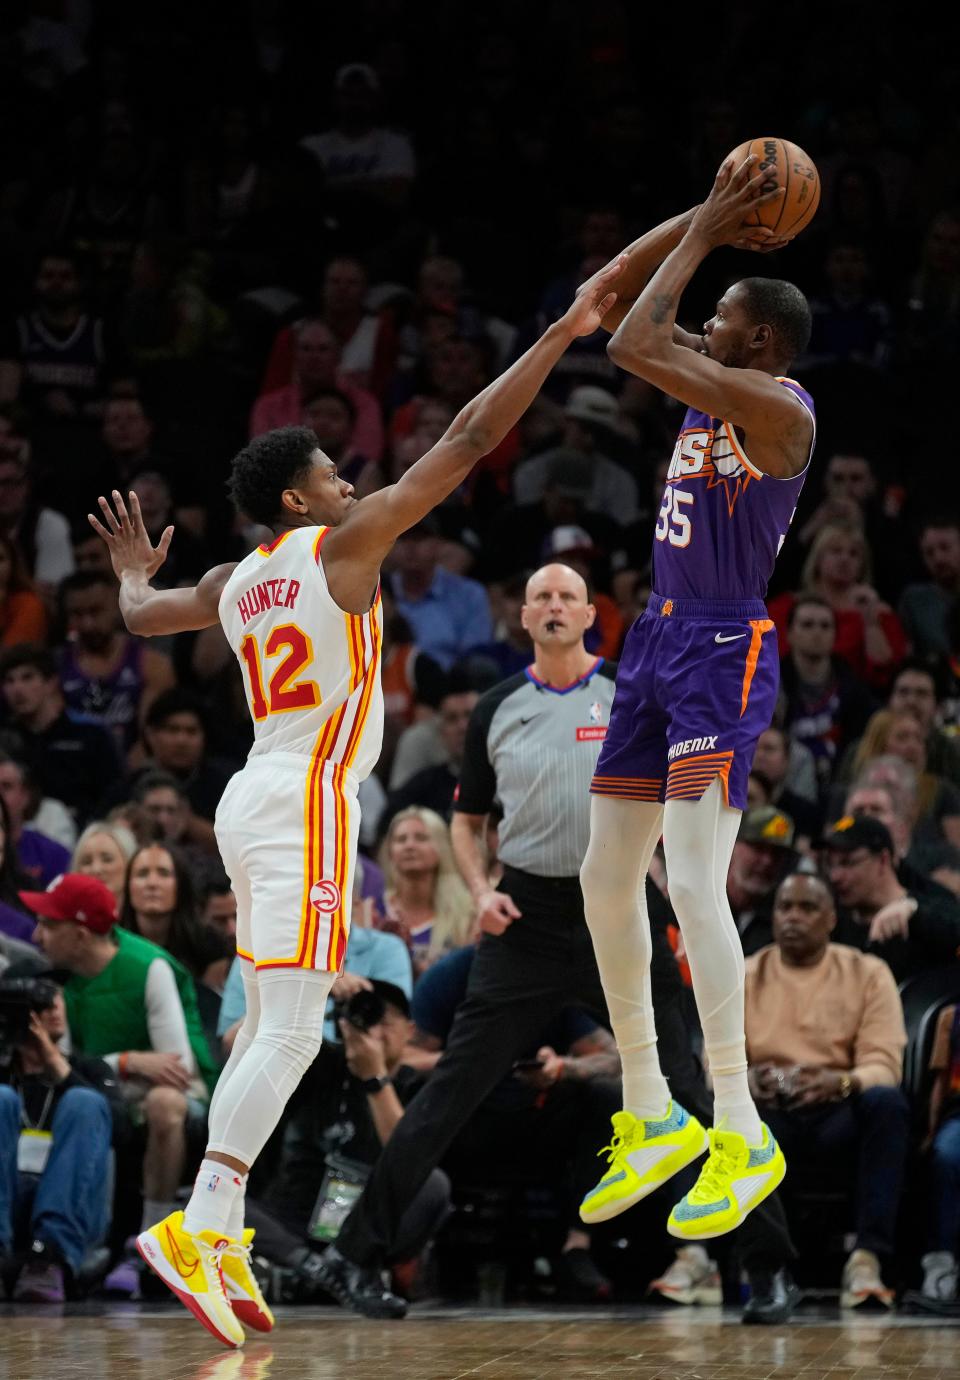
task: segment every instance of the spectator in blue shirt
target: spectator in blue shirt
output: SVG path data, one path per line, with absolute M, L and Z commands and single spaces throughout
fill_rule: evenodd
M 492 619 L 486 589 L 477 581 L 451 573 L 438 565 L 438 544 L 435 520 L 428 518 L 401 535 L 396 544 L 391 585 L 397 609 L 412 629 L 416 644 L 446 670 L 473 648 L 491 642 L 493 637 Z

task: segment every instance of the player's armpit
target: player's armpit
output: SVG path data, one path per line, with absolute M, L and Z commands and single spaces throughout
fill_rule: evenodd
M 213 568 L 204 575 L 195 587 L 157 591 L 136 577 L 125 577 L 121 584 L 120 605 L 126 626 L 131 633 L 142 636 L 166 635 L 186 631 L 198 631 L 212 626 L 218 622 L 218 607 L 221 594 L 236 564 L 229 563 Z
M 784 474 L 793 472 L 788 468 L 790 457 L 807 454 L 812 438 L 812 419 L 793 394 L 769 375 L 758 370 L 733 368 L 718 363 L 695 349 L 672 343 L 654 353 L 639 355 L 625 348 L 613 337 L 607 351 L 616 364 L 643 378 L 684 404 L 714 417 L 719 417 L 742 429 L 749 438 L 781 446 L 784 452 Z

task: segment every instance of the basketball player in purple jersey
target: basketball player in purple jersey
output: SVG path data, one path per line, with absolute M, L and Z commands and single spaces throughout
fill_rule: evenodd
M 778 690 L 778 648 L 763 596 L 806 476 L 816 434 L 812 399 L 785 374 L 810 337 L 810 308 L 800 291 L 786 282 L 751 277 L 728 288 L 700 337 L 675 326 L 680 295 L 706 254 L 723 243 L 775 249 L 781 242 L 743 225 L 751 210 L 782 193 L 764 193 L 750 158 L 737 169 L 725 162 L 704 205 L 648 233 L 630 248 L 608 353 L 616 363 L 688 405 L 666 479 L 653 548 L 653 596 L 624 643 L 610 723 L 591 788 L 591 838 L 581 874 L 588 923 L 623 1064 L 624 1111 L 615 1115 L 609 1169 L 580 1207 L 585 1221 L 602 1220 L 628 1208 L 709 1148 L 699 1180 L 670 1213 L 668 1231 L 684 1239 L 708 1238 L 733 1230 L 784 1178 L 784 1156 L 759 1117 L 748 1088 L 743 1019 L 745 961 L 726 895 L 726 878 L 757 738 L 770 722 Z M 662 833 L 670 894 L 684 936 L 714 1089 L 714 1128 L 709 1133 L 671 1099 L 657 1056 L 649 977 L 650 941 L 642 881 Z

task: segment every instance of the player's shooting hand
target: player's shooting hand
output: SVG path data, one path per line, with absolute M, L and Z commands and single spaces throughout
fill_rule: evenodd
M 767 171 L 755 171 L 756 155 L 750 155 L 736 168 L 731 158 L 726 159 L 719 169 L 711 192 L 694 216 L 689 233 L 699 234 L 713 247 L 748 239 L 752 242 L 767 243 L 766 238 L 754 235 L 761 227 L 746 225 L 747 217 L 758 208 L 782 197 L 784 189 L 762 190 L 769 176 Z
M 477 923 L 480 930 L 484 933 L 496 936 L 502 935 L 516 919 L 520 918 L 522 913 L 509 896 L 502 892 L 491 890 L 480 895 L 477 902 Z
M 751 252 L 764 253 L 776 252 L 790 243 L 790 237 L 778 236 L 767 227 L 763 226 L 749 228 L 746 233 L 738 232 L 735 238 L 727 242 L 734 247 Z
M 626 254 L 620 254 L 581 285 L 572 304 L 562 319 L 573 338 L 592 335 L 598 328 L 604 316 L 617 301 L 617 293 L 613 289 L 626 263 Z
M 127 1075 L 140 1077 L 155 1085 L 171 1087 L 185 1093 L 190 1085 L 191 1077 L 179 1056 L 175 1054 L 152 1051 L 137 1051 L 129 1053 L 127 1063 Z
M 92 514 L 88 514 L 88 520 L 93 528 L 106 542 L 115 574 L 120 578 L 126 573 L 141 573 L 149 580 L 165 561 L 174 529 L 169 525 L 162 534 L 155 549 L 143 523 L 138 497 L 133 491 L 129 493 L 130 509 L 129 514 L 119 490 L 112 490 L 113 506 L 107 498 L 101 496 L 98 501 L 104 517 L 104 524 Z

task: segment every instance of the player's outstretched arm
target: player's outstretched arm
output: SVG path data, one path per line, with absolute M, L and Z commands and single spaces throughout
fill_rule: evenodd
M 199 630 L 212 626 L 218 621 L 219 597 L 236 564 L 223 564 L 208 571 L 195 587 L 160 591 L 153 589 L 148 582 L 165 561 L 173 534 L 173 527 L 167 527 L 154 548 L 144 526 L 137 496 L 131 491 L 129 513 L 118 490 L 113 490 L 113 506 L 104 496 L 99 499 L 103 522 L 90 513 L 87 520 L 107 545 L 114 570 L 120 582 L 120 607 L 126 626 L 131 633 L 147 636 Z
M 359 543 L 365 543 L 378 564 L 400 534 L 417 523 L 462 483 L 478 460 L 496 448 L 530 405 L 555 364 L 575 337 L 593 334 L 616 300 L 614 288 L 622 270 L 623 258 L 619 257 L 580 287 L 573 303 L 561 319 L 549 327 L 537 342 L 518 360 L 461 410 L 439 442 L 404 473 L 398 482 L 362 499 L 327 540 L 324 552 L 355 551 Z
M 616 364 L 656 385 L 671 396 L 710 415 L 722 417 L 760 439 L 783 440 L 786 454 L 802 449 L 809 440 L 810 422 L 789 393 L 762 371 L 725 367 L 693 348 L 675 323 L 680 297 L 697 267 L 711 250 L 719 245 L 740 242 L 744 233 L 743 222 L 750 209 L 782 195 L 780 190 L 762 194 L 763 174 L 751 175 L 754 160 L 751 156 L 736 170 L 728 160 L 720 169 L 708 200 L 697 210 L 682 241 L 657 270 L 609 343 L 608 352 Z

